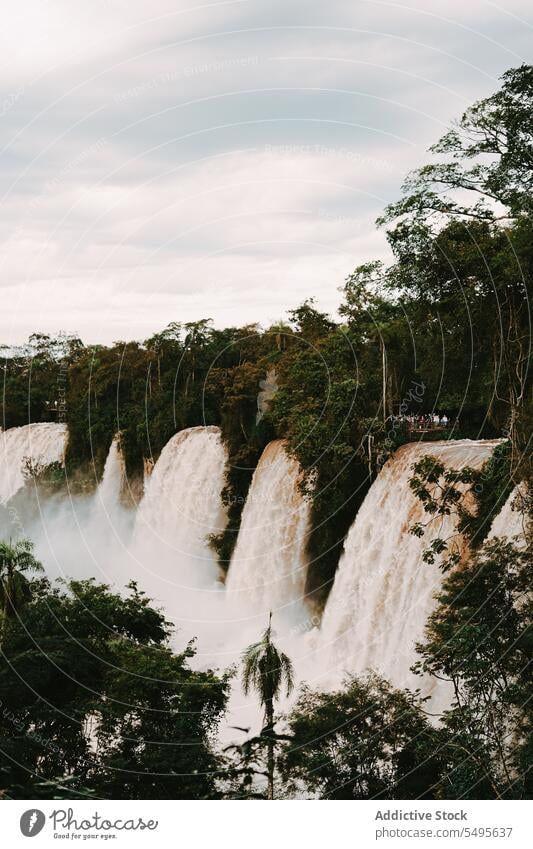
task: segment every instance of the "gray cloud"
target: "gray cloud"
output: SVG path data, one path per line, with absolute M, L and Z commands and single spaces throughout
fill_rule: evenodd
M 336 310 L 339 284 L 357 263 L 388 255 L 384 235 L 375 231 L 373 221 L 386 202 L 397 196 L 405 172 L 425 160 L 425 150 L 469 103 L 495 90 L 500 73 L 526 59 L 531 27 L 527 3 L 514 0 L 503 8 L 488 2 L 360 2 L 279 0 L 199 4 L 189 10 L 187 3 L 101 0 L 89 5 L 65 0 L 6 2 L 0 48 L 3 66 L 0 100 L 2 222 L 0 226 L 0 285 L 4 293 L 0 338 L 6 344 L 20 341 L 33 331 L 77 330 L 87 342 L 146 336 L 170 321 L 212 316 L 218 324 L 275 320 L 306 296 L 315 295 L 322 308 Z

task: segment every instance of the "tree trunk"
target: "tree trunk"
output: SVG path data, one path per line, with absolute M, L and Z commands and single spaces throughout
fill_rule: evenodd
M 372 481 L 372 472 L 373 450 L 374 438 L 372 434 L 368 434 L 367 440 L 368 452 L 368 468 L 369 480 Z
M 268 783 L 267 790 L 267 800 L 274 800 L 274 739 L 273 735 L 274 723 L 273 700 L 268 698 L 265 708 L 265 713 L 267 737 L 267 779 Z
M 380 339 L 381 350 L 382 354 L 382 396 L 383 416 L 383 420 L 385 424 L 387 417 L 387 366 L 386 349 L 385 344 L 383 339 Z
M 10 586 L 12 582 L 12 577 L 13 571 L 12 567 L 8 564 L 6 576 L 4 583 L 4 601 L 2 614 L 2 618 L 0 624 L 0 653 L 2 653 L 3 649 L 8 616 L 10 590 Z
M 6 622 L 7 616 L 7 601 L 5 601 L 3 606 L 2 617 L 0 623 L 0 654 L 3 654 L 3 649 L 5 633 Z

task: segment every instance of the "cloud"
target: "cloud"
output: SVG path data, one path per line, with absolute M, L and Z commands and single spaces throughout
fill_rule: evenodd
M 217 324 L 274 320 L 307 296 L 315 295 L 324 308 L 335 310 L 343 277 L 360 261 L 389 255 L 384 236 L 372 224 L 386 202 L 397 196 L 405 173 L 425 160 L 425 150 L 469 103 L 495 90 L 499 74 L 526 54 L 530 12 L 524 3 L 513 0 L 504 10 L 489 2 L 356 2 L 242 1 L 189 5 L 185 2 L 98 0 L 89 5 L 58 0 L 29 0 L 24 5 L 6 0 L 0 48 L 4 69 L 0 106 L 3 149 L 0 165 L 3 217 L 0 226 L 0 280 L 5 304 L 0 321 L 0 341 L 15 343 L 34 330 L 78 330 L 88 341 L 147 336 L 170 321 L 212 315 Z

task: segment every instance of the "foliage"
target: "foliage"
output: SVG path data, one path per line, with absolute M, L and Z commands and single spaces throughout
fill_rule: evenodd
M 532 213 L 531 199 L 533 188 L 533 137 L 530 118 L 533 105 L 533 66 L 524 64 L 503 74 L 501 90 L 468 108 L 456 125 L 450 130 L 431 148 L 432 152 L 442 157 L 441 161 L 423 166 L 408 178 L 405 185 L 405 198 L 387 208 L 383 221 L 391 221 L 403 215 L 418 218 L 453 216 L 491 221 L 497 218 L 518 218 Z
M 394 690 L 384 679 L 372 675 L 365 678 L 349 678 L 342 689 L 332 693 L 321 693 L 304 686 L 297 703 L 288 718 L 292 738 L 285 748 L 283 769 L 285 780 L 295 787 L 301 782 L 308 792 L 323 799 L 365 799 L 376 798 L 399 799 L 435 798 L 440 773 L 439 750 L 439 734 L 428 722 L 416 697 L 407 691 Z
M 533 65 L 522 65 L 503 74 L 501 90 L 469 108 L 455 127 L 431 149 L 442 161 L 425 165 L 404 181 L 404 198 L 388 207 L 379 223 L 395 225 L 387 234 L 397 261 L 388 271 L 387 287 L 413 297 L 418 315 L 415 323 L 416 343 L 422 346 L 420 360 L 430 371 L 440 364 L 424 350 L 427 338 L 435 351 L 442 347 L 448 364 L 445 385 L 450 377 L 455 383 L 455 400 L 443 385 L 441 394 L 447 406 L 459 409 L 458 401 L 468 393 L 470 406 L 478 399 L 479 412 L 486 410 L 491 423 L 508 429 L 513 453 L 513 468 L 520 463 L 530 437 L 527 422 L 531 423 L 531 382 L 529 372 L 531 341 L 529 318 L 532 274 L 531 232 L 532 136 L 530 113 L 533 91 Z M 431 379 L 422 378 L 429 385 L 437 385 L 434 373 Z
M 447 738 L 448 760 L 444 790 L 448 798 L 517 798 L 530 797 L 528 762 L 532 744 L 531 678 L 532 620 L 533 610 L 530 591 L 533 569 L 530 551 L 519 550 L 507 541 L 495 540 L 485 544 L 467 564 L 447 575 L 437 595 L 438 606 L 428 621 L 424 643 L 417 647 L 422 659 L 417 666 L 418 670 L 450 681 L 453 687 L 454 699 L 451 709 L 444 714 L 443 725 Z
M 194 653 L 192 645 L 179 655 L 169 647 L 170 625 L 133 583 L 124 597 L 93 581 L 73 581 L 53 586 L 43 579 L 32 585 L 32 597 L 6 632 L 0 670 L 2 709 L 0 713 L 0 744 L 4 755 L 0 775 L 2 794 L 14 798 L 34 798 L 42 795 L 62 798 L 95 794 L 100 798 L 209 798 L 217 795 L 215 778 L 218 765 L 211 743 L 227 698 L 228 680 L 209 672 L 193 672 L 187 663 Z
M 461 554 L 460 538 L 465 537 L 473 549 L 479 547 L 487 536 L 494 517 L 512 491 L 514 484 L 511 474 L 511 447 L 507 441 L 496 446 L 491 456 L 478 471 L 467 466 L 458 469 L 448 468 L 436 457 L 426 455 L 413 465 L 413 474 L 409 481 L 410 488 L 422 504 L 429 517 L 426 522 L 416 523 L 409 531 L 422 538 L 428 526 L 445 516 L 454 516 L 456 528 L 449 538 L 435 537 L 423 555 L 424 563 L 434 563 L 438 556 L 446 552 L 446 558 L 439 564 L 445 572 L 460 562 Z
M 8 621 L 15 619 L 24 606 L 32 600 L 31 575 L 42 571 L 42 566 L 33 555 L 33 544 L 27 540 L 13 542 L 0 541 L 0 649 L 2 649 L 6 634 Z
M 30 336 L 27 344 L 15 349 L 2 346 L 4 359 L 2 395 L 2 428 L 25 425 L 33 421 L 53 421 L 57 419 L 59 400 L 65 388 L 68 365 L 84 347 L 77 337 L 60 334 L 55 338 L 38 332 Z
M 261 706 L 265 708 L 265 722 L 271 726 L 271 714 L 274 702 L 280 694 L 284 682 L 287 697 L 293 688 L 293 670 L 291 661 L 284 653 L 278 650 L 272 641 L 272 629 L 271 621 L 259 642 L 248 646 L 242 656 L 243 674 L 243 691 L 246 696 L 252 689 L 258 693 Z
M 253 689 L 259 697 L 259 701 L 265 712 L 263 728 L 258 743 L 266 745 L 267 759 L 266 773 L 268 783 L 267 798 L 274 799 L 275 745 L 279 739 L 275 733 L 274 703 L 279 698 L 284 684 L 286 695 L 289 696 L 294 686 L 293 682 L 294 676 L 292 664 L 288 656 L 278 649 L 272 641 L 272 627 L 270 614 L 269 624 L 260 641 L 249 646 L 244 652 L 242 658 L 242 683 L 245 696 Z M 248 747 L 253 746 L 249 740 Z

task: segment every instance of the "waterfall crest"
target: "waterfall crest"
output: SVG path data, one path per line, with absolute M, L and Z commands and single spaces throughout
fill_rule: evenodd
M 372 485 L 348 534 L 330 596 L 327 602 L 318 639 L 319 652 L 326 653 L 321 663 L 337 683 L 348 673 L 359 673 L 370 668 L 386 677 L 396 686 L 420 686 L 422 681 L 409 671 L 416 658 L 415 645 L 422 638 L 425 623 L 434 606 L 434 594 L 443 579 L 437 564 L 423 563 L 423 552 L 435 536 L 446 537 L 455 531 L 452 517 L 444 517 L 432 523 L 422 539 L 409 534 L 409 529 L 416 522 L 427 520 L 422 505 L 409 488 L 412 465 L 424 455 L 433 455 L 451 468 L 479 467 L 486 461 L 497 444 L 498 440 L 432 442 L 403 445 L 386 464 Z
M 226 584 L 226 592 L 230 602 L 245 605 L 251 614 L 262 614 L 265 621 L 270 610 L 294 619 L 299 618 L 302 611 L 307 567 L 305 548 L 309 527 L 310 505 L 297 488 L 302 476 L 297 461 L 287 454 L 282 440 L 276 440 L 267 445 L 256 468 L 242 515 L 241 525 Z
M 226 514 L 221 501 L 221 494 L 224 484 L 227 456 L 218 427 L 194 427 L 179 432 L 166 444 L 146 483 L 145 493 L 139 506 L 134 527 L 133 546 L 135 550 L 157 575 L 161 567 L 173 574 L 173 581 L 192 581 L 196 586 L 212 582 L 217 579 L 218 569 L 214 554 L 208 544 L 207 537 L 223 530 L 226 524 Z
M 28 461 L 34 467 L 46 466 L 55 462 L 63 463 L 65 453 L 67 437 L 67 425 L 58 423 L 34 423 L 23 426 L 9 429 L 0 433 L 0 504 L 5 504 L 24 486 L 26 479 L 26 465 Z

